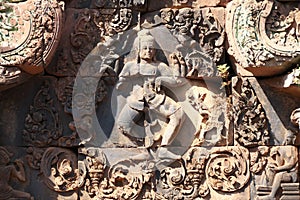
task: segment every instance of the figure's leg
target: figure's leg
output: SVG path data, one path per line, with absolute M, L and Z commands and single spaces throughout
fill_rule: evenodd
M 19 198 L 26 199 L 30 200 L 33 199 L 30 194 L 22 191 L 14 190 L 12 192 L 12 197 L 15 198 Z
M 133 109 L 126 104 L 121 111 L 118 117 L 117 124 L 118 128 L 124 133 L 129 134 L 132 128 L 133 124 L 133 122 L 139 120 L 136 118 L 140 118 L 140 112 L 134 109 Z
M 163 115 L 169 119 L 169 121 L 165 130 L 162 136 L 161 146 L 158 150 L 158 157 L 161 159 L 169 159 L 176 160 L 181 159 L 181 156 L 179 155 L 174 154 L 173 152 L 169 151 L 168 146 L 172 143 L 178 132 L 182 122 L 184 118 L 184 112 L 181 106 L 176 102 L 172 99 L 168 97 L 166 97 L 165 102 L 157 108 L 157 112 L 158 112 Z
M 183 109 L 180 107 L 177 111 L 169 116 L 169 121 L 167 125 L 166 129 L 164 132 L 162 140 L 161 145 L 164 146 L 171 144 L 174 139 L 175 138 L 177 134 L 183 118 L 184 114 Z
M 284 173 L 287 173 L 285 172 L 280 172 L 276 174 L 275 175 L 274 179 L 273 181 L 271 193 L 268 195 L 269 197 L 274 198 L 277 192 L 280 187 Z

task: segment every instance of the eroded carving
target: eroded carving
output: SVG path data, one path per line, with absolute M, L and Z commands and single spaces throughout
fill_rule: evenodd
M 233 90 L 234 99 L 233 100 L 234 127 L 235 131 L 235 141 L 240 144 L 247 147 L 255 146 L 260 145 L 268 145 L 270 141 L 270 135 L 268 119 L 267 120 L 266 114 L 255 92 L 250 83 L 248 79 L 243 79 L 240 84 L 240 86 L 236 86 Z
M 45 65 L 49 64 L 50 59 L 52 58 L 53 52 L 57 45 L 60 32 L 60 26 L 62 15 L 62 8 L 58 1 L 43 1 L 39 0 L 37 1 L 29 0 L 27 1 L 16 1 L 2 2 L 1 5 L 2 12 L 1 13 L 1 54 L 0 59 L 1 65 L 8 66 L 17 66 L 26 72 L 32 74 L 36 74 L 42 72 Z
M 269 70 L 264 72 L 249 68 L 252 73 L 256 74 L 269 76 L 273 74 L 280 73 L 285 70 L 297 61 L 293 58 L 299 56 L 299 39 L 297 35 L 299 28 L 298 16 L 299 12 L 296 4 L 289 3 L 291 4 L 286 7 L 282 5 L 282 3 L 275 1 L 264 1 L 250 0 L 252 1 L 235 0 L 228 5 L 227 14 L 227 30 L 229 46 L 228 52 L 233 56 L 236 61 L 235 64 L 244 68 L 251 67 L 258 67 L 265 66 L 272 67 L 273 72 Z M 280 65 L 283 68 L 275 68 Z
M 116 87 L 121 90 L 125 88 L 132 90 L 126 100 L 126 104 L 121 111 L 118 117 L 117 122 L 118 129 L 125 135 L 129 137 L 138 137 L 137 133 L 133 133 L 133 122 L 144 115 L 145 130 L 147 146 L 152 146 L 153 142 L 161 139 L 161 146 L 159 150 L 159 157 L 164 157 L 167 152 L 166 147 L 171 144 L 179 129 L 182 122 L 184 113 L 180 105 L 176 101 L 166 94 L 162 87 L 165 85 L 173 87 L 177 87 L 183 85 L 185 81 L 176 76 L 176 72 L 174 71 L 164 63 L 155 60 L 155 42 L 154 37 L 150 35 L 150 33 L 145 30 L 140 32 L 139 41 L 139 63 L 131 62 L 126 63 L 122 71 L 119 76 L 119 81 Z M 155 126 L 158 121 L 154 117 L 156 113 L 164 117 L 167 122 L 166 123 L 164 128 L 162 128 L 163 132 L 159 132 L 155 134 L 151 131 L 151 126 Z M 169 152 L 171 157 L 178 158 L 177 156 L 173 155 Z
M 175 198 L 180 197 L 184 199 L 208 198 L 212 199 L 217 198 L 215 191 L 231 192 L 233 197 L 235 192 L 245 187 L 248 182 L 250 177 L 249 164 L 245 159 L 248 157 L 248 150 L 242 147 L 229 147 L 229 149 L 223 148 L 214 148 L 210 151 L 203 148 L 192 148 L 183 156 L 184 160 L 183 170 L 180 170 L 180 167 L 175 167 L 171 165 L 173 167 L 166 168 L 168 173 L 166 175 L 172 182 L 163 187 L 163 193 L 166 195 L 161 195 L 167 199 L 170 197 Z M 162 175 L 162 182 L 165 177 Z
M 17 67 L 6 67 L 0 66 L 0 84 L 9 84 L 16 83 L 19 79 L 21 72 Z
M 198 111 L 201 116 L 201 123 L 199 128 L 195 134 L 195 138 L 191 146 L 207 146 L 225 144 L 229 138 L 225 138 L 227 133 L 229 124 L 225 118 L 224 113 L 226 113 L 227 105 L 226 98 L 224 98 L 224 94 L 213 94 L 207 91 L 200 91 L 198 87 L 194 87 L 187 93 L 187 97 L 192 106 Z
M 112 150 L 107 149 L 103 151 L 97 148 L 84 148 L 80 150 L 82 157 L 80 163 L 83 179 L 85 182 L 81 192 L 85 198 L 95 199 L 99 198 L 106 199 L 174 199 L 178 198 L 185 199 L 208 198 L 217 198 L 216 190 L 230 193 L 234 196 L 247 184 L 250 177 L 249 164 L 247 160 L 248 156 L 248 150 L 242 147 L 230 147 L 228 148 L 214 148 L 210 150 L 203 148 L 192 148 L 183 156 L 183 160 L 178 160 L 171 162 L 159 161 L 146 159 L 140 155 L 145 153 L 134 150 L 122 149 L 135 155 L 128 159 L 117 158 L 121 151 Z M 155 174 L 161 174 L 157 178 Z
M 212 12 L 210 8 L 198 9 L 185 8 L 175 9 L 166 8 L 161 10 L 160 13 L 163 25 L 164 23 L 168 29 L 170 29 L 180 42 L 184 43 L 191 42 L 190 40 L 191 38 L 198 42 L 198 44 L 192 42 L 191 45 L 192 49 L 197 50 L 200 48 L 202 52 L 211 58 L 215 63 L 219 62 L 223 54 L 224 48 L 223 44 L 225 39 L 224 30 L 220 23 L 216 18 Z M 209 62 L 208 59 L 204 57 L 205 62 Z
M 17 190 L 12 188 L 9 183 L 12 178 L 16 178 L 18 181 L 25 182 L 26 180 L 23 160 L 17 159 L 13 162 L 15 163 L 10 163 L 10 162 L 12 155 L 6 148 L 2 147 L 0 147 L 0 177 L 1 175 L 0 184 L 0 199 L 9 199 L 13 198 L 20 199 L 25 199 L 32 200 L 33 198 L 29 193 Z
M 43 176 L 43 180 L 46 185 L 51 189 L 55 191 L 61 192 L 72 191 L 78 188 L 80 183 L 77 159 L 77 156 L 70 150 L 57 147 L 50 147 L 45 151 L 41 160 L 41 164 L 40 169 Z
M 221 149 L 210 152 L 214 155 L 211 155 L 207 165 L 206 171 L 208 178 L 208 185 L 209 183 L 213 189 L 222 191 L 226 192 L 235 191 L 243 188 L 248 181 L 250 176 L 249 165 L 245 159 L 248 155 L 248 151 L 243 148 L 232 148 L 229 150 L 225 150 Z
M 55 106 L 54 101 L 51 97 L 50 92 L 50 82 L 45 82 L 44 84 L 35 96 L 33 105 L 30 107 L 29 112 L 25 119 L 25 127 L 23 133 L 23 137 L 24 141 L 31 145 L 39 147 L 44 147 L 47 145 L 52 145 L 57 144 L 57 140 L 62 136 L 62 129 L 57 110 Z
M 154 166 L 153 162 L 149 161 L 133 160 L 120 160 L 108 167 L 108 162 L 104 153 L 100 149 L 94 148 L 85 148 L 80 150 L 80 153 L 85 156 L 83 161 L 80 161 L 81 170 L 85 178 L 84 181 L 85 181 L 83 189 L 88 194 L 89 198 L 94 199 L 139 199 L 143 194 L 142 190 L 145 189 L 145 185 L 150 184 L 153 177 L 153 170 Z
M 289 198 L 299 198 L 299 183 L 297 183 L 297 176 L 298 164 L 297 149 L 292 146 L 278 147 L 280 146 L 275 147 L 259 146 L 256 152 L 251 152 L 251 171 L 254 175 L 257 199 L 269 199 L 280 198 L 284 199 Z M 282 191 L 280 193 L 279 191 L 281 187 Z

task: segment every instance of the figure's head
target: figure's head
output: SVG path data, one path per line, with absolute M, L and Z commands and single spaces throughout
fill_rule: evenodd
M 4 147 L 0 147 L 0 165 L 7 165 L 9 163 L 10 159 L 10 157 L 13 155 L 7 151 Z
M 296 135 L 290 130 L 288 130 L 286 134 L 285 143 L 283 144 L 288 145 L 294 145 L 296 141 Z
M 148 32 L 150 31 L 141 31 L 139 35 L 139 55 L 140 59 L 146 61 L 146 62 L 150 62 L 154 61 L 154 57 L 156 52 L 155 47 L 155 40 L 153 36 Z

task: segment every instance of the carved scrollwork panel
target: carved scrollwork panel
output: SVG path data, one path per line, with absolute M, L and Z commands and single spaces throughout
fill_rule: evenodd
M 248 79 L 244 79 L 234 90 L 234 95 L 233 100 L 234 104 L 233 109 L 235 133 L 235 141 L 243 146 L 249 147 L 253 146 L 262 145 L 266 145 L 270 144 L 270 126 L 267 118 L 266 113 L 255 92 Z
M 259 81 L 254 77 L 250 77 L 246 78 L 236 78 L 232 79 L 233 86 L 232 90 L 233 94 L 233 102 L 234 130 L 235 144 L 247 147 L 254 147 L 262 145 L 298 145 L 298 135 L 297 130 L 290 122 L 290 115 L 293 115 L 292 111 L 298 104 L 296 99 L 290 98 L 274 91 L 269 90 L 269 85 L 270 80 L 263 81 Z M 282 113 L 283 108 L 287 110 L 287 113 Z M 288 104 L 290 106 L 283 107 Z
M 77 158 L 76 154 L 70 150 L 56 147 L 49 147 L 44 153 L 41 162 L 40 170 L 42 174 L 44 183 L 51 189 L 58 192 L 64 192 L 76 190 L 80 185 Z

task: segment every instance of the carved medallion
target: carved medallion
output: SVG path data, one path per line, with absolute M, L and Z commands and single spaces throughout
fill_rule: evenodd
M 233 0 L 227 7 L 227 19 L 226 30 L 228 37 L 228 53 L 233 57 L 233 62 L 237 67 L 237 72 L 247 76 L 247 72 L 243 71 L 242 68 L 245 68 L 255 75 L 265 76 L 269 76 L 283 72 L 300 60 L 299 16 L 299 3 L 290 3 L 286 6 L 276 1 L 264 1 L 252 0 L 248 1 L 242 0 Z
M 0 48 L 0 63 L 4 66 L 16 66 L 30 74 L 34 74 L 41 73 L 46 65 L 49 64 L 58 43 L 61 32 L 62 12 L 62 6 L 58 1 L 46 0 L 26 0 L 24 1 L 17 1 L 10 3 L 12 1 L 4 1 L 1 5 Z

